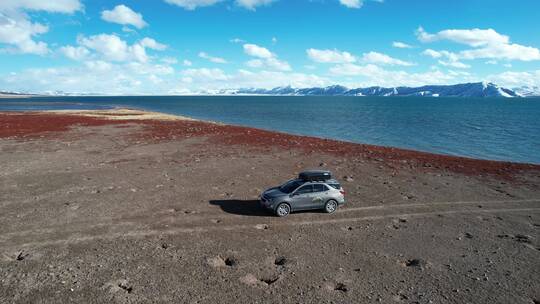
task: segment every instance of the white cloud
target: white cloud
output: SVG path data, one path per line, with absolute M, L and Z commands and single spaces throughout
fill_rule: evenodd
M 0 3 L 0 11 L 15 10 L 25 10 L 42 11 L 58 13 L 72 13 L 78 11 L 82 9 L 82 3 L 78 0 L 56 0 L 52 1 L 38 0 L 2 0 Z
M 44 42 L 35 40 L 36 36 L 48 32 L 49 28 L 44 24 L 32 22 L 30 17 L 24 12 L 28 10 L 33 11 L 43 11 L 53 13 L 73 13 L 83 8 L 82 5 L 78 0 L 63 0 L 53 1 L 31 0 L 2 0 L 0 3 L 0 42 L 9 46 L 3 50 L 8 52 L 44 55 L 49 52 L 48 45 Z
M 143 16 L 139 13 L 134 12 L 133 10 L 126 6 L 122 4 L 123 5 L 118 5 L 112 10 L 104 10 L 101 14 L 101 18 L 106 21 L 123 25 L 131 25 L 139 29 L 140 29 L 148 25 L 143 19 Z
M 246 65 L 253 68 L 268 68 L 273 70 L 286 71 L 291 71 L 292 69 L 288 62 L 280 60 L 276 58 L 272 57 L 273 58 L 268 58 L 263 60 L 259 59 L 255 59 L 247 61 Z
M 115 95 L 132 94 L 165 94 L 179 82 L 174 77 L 174 69 L 167 65 L 134 62 L 117 64 L 98 60 L 92 60 L 76 67 L 50 68 L 29 69 L 0 79 L 0 86 L 13 90 L 29 90 L 40 93 L 58 91 L 82 93 L 102 93 Z
M 268 68 L 273 70 L 286 71 L 291 71 L 292 69 L 288 62 L 278 59 L 276 55 L 265 48 L 254 44 L 244 44 L 243 47 L 245 53 L 250 56 L 255 57 L 260 59 L 250 60 L 246 62 L 246 65 L 253 68 Z
M 12 48 L 8 48 L 7 51 L 17 53 L 24 53 L 42 55 L 48 54 L 49 50 L 47 44 L 43 42 L 34 40 L 35 36 L 48 32 L 48 27 L 39 23 L 32 23 L 25 14 L 16 12 L 8 16 L 0 11 L 0 43 L 4 43 L 12 46 Z
M 364 52 L 362 59 L 365 62 L 370 63 L 381 64 L 390 65 L 411 66 L 415 64 L 413 63 L 397 59 L 381 53 L 371 51 L 373 52 L 365 53 Z
M 90 52 L 87 48 L 79 46 L 77 47 L 72 46 L 68 45 L 60 48 L 60 52 L 65 56 L 73 60 L 82 60 L 86 58 L 87 58 L 90 53 Z
M 504 87 L 511 88 L 519 87 L 523 86 L 536 87 L 540 87 L 540 70 L 534 70 L 532 71 L 527 71 L 519 72 L 507 71 L 502 73 L 490 75 L 486 76 L 486 80 L 491 82 L 496 83 Z
M 274 54 L 267 49 L 263 47 L 253 44 L 244 44 L 243 46 L 244 52 L 250 56 L 261 58 L 270 58 L 274 57 Z
M 460 56 L 458 54 L 444 50 L 440 51 L 436 51 L 432 49 L 427 49 L 422 52 L 422 54 L 431 57 L 435 59 L 439 59 L 438 63 L 444 66 L 448 66 L 461 69 L 470 68 L 471 66 L 461 62 L 460 60 Z M 444 58 L 447 60 L 442 60 L 442 58 Z
M 141 62 L 147 62 L 149 58 L 146 52 L 146 48 L 157 50 L 162 50 L 166 48 L 166 46 L 157 42 L 153 39 L 147 37 L 134 44 L 130 45 L 125 41 L 113 34 L 101 34 L 87 37 L 82 36 L 78 38 L 79 45 L 94 51 L 106 60 L 113 61 L 131 61 L 135 60 Z
M 395 40 L 392 44 L 393 47 L 398 48 L 404 48 L 402 49 L 408 48 L 412 48 L 412 46 L 408 44 L 402 42 L 396 41 Z
M 158 51 L 164 50 L 168 47 L 167 46 L 158 42 L 151 38 L 147 37 L 144 37 L 139 43 L 141 46 L 155 50 L 160 50 Z
M 264 62 L 262 60 L 258 59 L 253 59 L 246 62 L 246 65 L 252 68 L 260 68 L 264 66 Z
M 256 10 L 254 9 L 258 6 L 268 5 L 277 0 L 237 0 L 235 1 L 237 5 L 245 8 L 251 10 Z
M 229 79 L 229 78 L 225 73 L 223 70 L 216 68 L 212 69 L 206 68 L 202 68 L 198 69 L 188 69 L 183 71 L 183 74 L 193 80 L 193 79 L 197 79 L 205 81 L 224 81 Z
M 192 62 L 190 60 L 184 59 L 186 60 L 183 60 L 182 64 L 185 66 L 192 66 Z
M 419 27 L 416 33 L 419 40 L 426 43 L 441 40 L 447 40 L 462 44 L 465 44 L 474 47 L 478 47 L 488 45 L 507 44 L 509 41 L 509 37 L 498 33 L 492 29 L 467 29 L 463 30 L 453 29 L 444 30 L 434 34 L 427 33 L 422 27 Z
M 159 60 L 164 63 L 170 65 L 179 63 L 178 62 L 178 60 L 176 58 L 172 57 L 164 57 Z
M 447 61 L 439 60 L 438 63 L 444 66 L 454 67 L 455 68 L 466 69 L 471 67 L 470 65 L 463 63 L 459 61 L 453 61 L 451 60 Z
M 336 49 L 332 50 L 326 49 L 328 50 L 323 50 L 315 49 L 311 48 L 311 49 L 306 50 L 308 57 L 313 61 L 321 63 L 351 63 L 356 61 L 356 58 L 348 52 L 342 52 Z
M 419 86 L 431 84 L 446 84 L 451 81 L 455 81 L 455 77 L 437 70 L 420 73 L 412 73 L 401 71 L 386 70 L 373 64 L 362 65 L 352 64 L 340 64 L 331 68 L 330 71 L 333 75 L 342 76 L 354 76 L 361 77 L 350 86 L 357 87 L 364 87 L 376 85 L 379 86 L 391 87 L 402 86 Z
M 339 0 L 340 3 L 345 6 L 349 8 L 361 8 L 363 4 L 363 1 L 361 0 Z
M 517 60 L 525 61 L 540 60 L 540 50 L 533 47 L 510 43 L 510 37 L 498 33 L 492 29 L 461 29 L 463 30 L 452 29 L 444 30 L 434 34 L 427 33 L 421 26 L 416 32 L 417 37 L 421 42 L 428 43 L 441 40 L 446 40 L 469 46 L 474 48 L 459 52 L 459 58 L 464 60 L 483 59 L 494 59 Z
M 316 75 L 300 73 L 289 73 L 278 71 L 270 71 L 264 70 L 255 72 L 241 69 L 233 73 L 228 74 L 221 70 L 217 69 L 191 69 L 181 72 L 184 76 L 182 80 L 185 84 L 189 84 L 192 91 L 208 89 L 213 90 L 217 90 L 225 88 L 273 88 L 279 86 L 285 86 L 290 85 L 294 87 L 301 87 L 322 86 L 331 84 L 330 80 L 320 77 Z
M 436 51 L 432 49 L 427 49 L 422 52 L 423 55 L 429 56 L 433 58 L 439 58 L 443 56 L 441 52 Z
M 211 6 L 219 2 L 224 1 L 222 0 L 166 0 L 164 1 L 170 4 L 176 5 L 188 10 L 193 10 L 199 7 L 202 7 Z
M 527 61 L 540 60 L 540 50 L 536 48 L 532 47 L 524 46 L 517 44 L 501 44 L 499 45 L 490 45 L 486 47 L 475 49 L 469 50 L 465 50 L 460 52 L 460 57 L 464 59 L 479 59 L 483 58 L 488 59 L 495 59 L 514 60 Z
M 245 40 L 238 38 L 235 38 L 228 40 L 232 43 L 244 43 L 245 41 Z
M 225 64 L 228 62 L 224 59 L 220 57 L 217 57 L 211 56 L 204 52 L 200 52 L 198 55 L 199 57 L 210 61 L 214 63 Z

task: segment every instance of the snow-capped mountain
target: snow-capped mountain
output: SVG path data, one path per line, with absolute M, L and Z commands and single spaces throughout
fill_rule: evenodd
M 480 82 L 478 83 L 470 83 L 451 85 L 431 85 L 419 87 L 396 87 L 388 88 L 375 86 L 373 87 L 351 89 L 346 87 L 337 85 L 326 87 L 300 88 L 284 87 L 278 87 L 271 89 L 253 89 L 255 88 L 232 90 L 227 90 L 226 94 L 251 95 L 286 95 L 309 96 L 336 96 L 340 95 L 345 96 L 419 96 L 442 97 L 520 97 L 521 95 L 509 89 L 501 87 L 492 83 Z
M 520 86 L 522 87 L 513 88 L 512 90 L 522 97 L 531 97 L 540 96 L 540 87 L 536 86 Z

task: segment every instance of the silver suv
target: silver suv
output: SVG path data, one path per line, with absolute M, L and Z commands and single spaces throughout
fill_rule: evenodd
M 282 217 L 286 216 L 293 211 L 305 210 L 322 209 L 329 213 L 335 212 L 339 206 L 345 203 L 344 195 L 345 193 L 338 181 L 334 179 L 314 180 L 299 178 L 289 181 L 278 187 L 271 188 L 264 191 L 260 197 L 260 204 L 265 208 L 273 211 L 277 216 Z M 304 172 L 299 175 L 302 176 Z

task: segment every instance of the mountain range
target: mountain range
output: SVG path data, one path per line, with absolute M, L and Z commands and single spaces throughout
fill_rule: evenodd
M 527 88 L 522 88 L 518 91 L 501 87 L 493 83 L 480 82 L 476 83 L 469 83 L 450 85 L 430 85 L 418 87 L 381 87 L 377 86 L 362 88 L 348 88 L 343 86 L 337 85 L 325 87 L 295 88 L 289 86 L 285 87 L 278 87 L 271 89 L 259 89 L 253 88 L 229 90 L 220 90 L 207 93 L 221 95 L 281 95 L 304 96 L 416 96 L 439 97 L 519 97 L 538 96 L 540 90 L 535 91 Z
M 182 95 L 266 95 L 289 96 L 414 96 L 437 97 L 475 97 L 479 98 L 490 97 L 531 97 L 540 96 L 540 87 L 532 86 L 523 86 L 511 89 L 505 88 L 492 83 L 484 82 L 478 82 L 476 83 L 467 83 L 451 85 L 429 85 L 418 87 L 408 87 L 404 86 L 396 87 L 385 87 L 375 86 L 363 88 L 348 88 L 344 86 L 338 85 L 323 87 L 295 88 L 288 86 L 269 89 L 255 88 L 230 89 L 212 90 L 205 90 Z M 108 95 L 97 93 L 81 93 L 54 91 L 39 95 L 54 96 L 87 96 Z M 33 95 L 35 94 L 14 92 L 0 91 L 0 95 L 6 96 L 21 95 Z

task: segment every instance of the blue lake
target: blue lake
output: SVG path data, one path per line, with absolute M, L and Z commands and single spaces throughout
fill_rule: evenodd
M 522 98 L 518 99 L 488 98 L 481 99 L 467 98 L 390 97 L 294 96 L 145 96 L 141 97 L 39 97 L 27 99 L 0 99 L 0 111 L 59 109 L 104 109 L 114 107 L 128 107 L 189 116 L 195 118 L 298 134 L 329 138 L 361 143 L 398 147 L 445 154 L 487 159 L 535 163 L 540 164 L 540 98 Z

